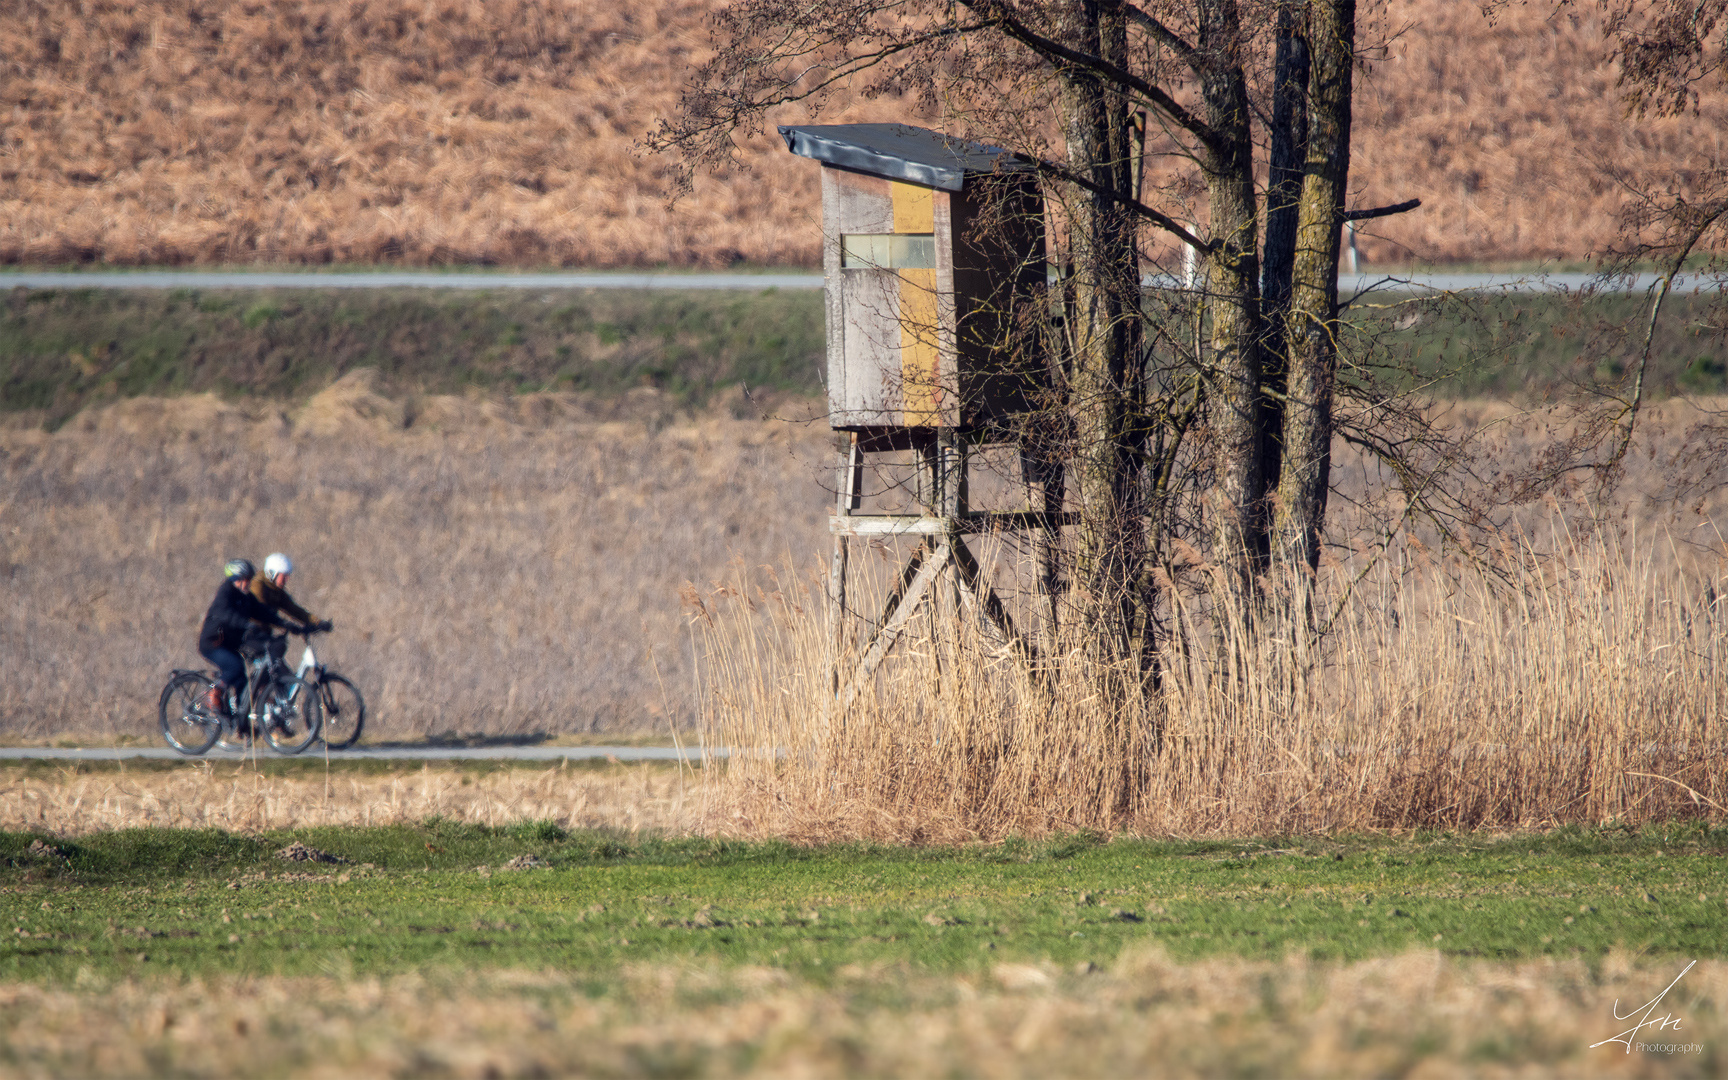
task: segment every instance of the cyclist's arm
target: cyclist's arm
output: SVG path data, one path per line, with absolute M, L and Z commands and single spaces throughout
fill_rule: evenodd
M 308 626 L 317 624 L 320 620 L 296 603 L 287 593 L 283 591 L 278 610 Z
M 242 594 L 244 610 L 243 614 L 254 622 L 295 632 L 301 632 L 304 628 L 298 624 L 287 621 L 278 612 L 249 593 Z
M 266 605 L 295 619 L 308 627 L 320 622 L 317 618 L 298 604 L 290 594 L 283 588 L 262 578 L 256 578 L 251 589 L 253 595 Z

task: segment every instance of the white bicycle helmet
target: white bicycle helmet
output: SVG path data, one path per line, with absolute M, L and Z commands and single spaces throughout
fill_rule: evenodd
M 267 556 L 264 563 L 264 572 L 268 578 L 275 579 L 293 573 L 293 565 L 291 559 L 285 554 L 278 552 Z

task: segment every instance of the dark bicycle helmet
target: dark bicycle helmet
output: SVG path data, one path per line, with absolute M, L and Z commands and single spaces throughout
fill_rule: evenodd
M 229 580 L 240 579 L 249 579 L 255 575 L 255 567 L 249 560 L 242 558 L 229 559 L 224 565 L 223 570 L 225 579 Z

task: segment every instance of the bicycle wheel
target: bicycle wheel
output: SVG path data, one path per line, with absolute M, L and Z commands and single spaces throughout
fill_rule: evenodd
M 322 737 L 329 748 L 339 750 L 352 746 L 361 735 L 365 719 L 365 703 L 360 691 L 342 675 L 326 673 L 319 681 Z
M 173 676 L 163 689 L 159 702 L 159 721 L 164 738 L 171 747 L 188 756 L 202 755 L 217 741 L 222 727 L 220 718 L 211 714 L 203 704 L 204 697 L 213 684 L 210 680 L 199 675 L 188 673 Z
M 264 692 L 263 705 L 258 711 L 266 739 L 274 749 L 283 754 L 297 754 L 313 743 L 319 735 L 321 712 L 315 688 L 303 678 L 284 673 Z

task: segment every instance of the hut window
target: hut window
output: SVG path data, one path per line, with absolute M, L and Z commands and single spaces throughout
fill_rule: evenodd
M 849 234 L 842 237 L 842 268 L 899 269 L 932 269 L 936 267 L 934 234 Z

